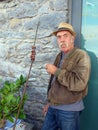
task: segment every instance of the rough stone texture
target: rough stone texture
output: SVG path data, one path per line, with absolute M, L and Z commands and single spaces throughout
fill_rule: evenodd
M 27 113 L 27 121 L 29 122 L 33 121 L 37 127 L 37 129 L 40 129 L 42 123 L 44 118 L 42 111 L 43 105 L 45 104 L 46 98 L 46 94 L 49 76 L 46 72 L 45 68 L 45 64 L 48 63 L 53 63 L 56 54 L 59 50 L 57 46 L 55 37 L 49 37 L 49 36 L 53 30 L 57 27 L 58 23 L 62 21 L 68 21 L 68 0 L 0 0 L 0 78 L 2 78 L 2 80 L 14 80 L 22 74 L 27 77 L 31 62 L 30 58 L 31 50 L 31 49 L 34 43 L 36 28 L 39 20 L 40 24 L 38 30 L 36 44 L 36 58 L 31 70 L 29 81 L 28 85 L 27 92 L 29 96 L 24 108 L 26 113 Z M 30 121 L 28 117 L 33 117 Z

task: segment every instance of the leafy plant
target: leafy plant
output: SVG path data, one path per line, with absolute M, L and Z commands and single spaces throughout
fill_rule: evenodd
M 17 80 L 12 82 L 6 81 L 4 82 L 3 86 L 0 90 L 0 120 L 5 119 L 3 120 L 8 120 L 12 122 L 14 122 L 13 116 L 14 117 L 16 117 L 19 107 L 20 101 L 21 101 L 21 97 L 22 95 L 20 94 L 20 90 L 26 81 L 26 78 L 21 75 L 18 79 L 15 79 Z M 25 94 L 23 98 L 22 106 L 20 111 L 19 118 L 21 119 L 25 118 L 24 110 L 23 108 L 24 104 L 27 99 L 27 95 Z

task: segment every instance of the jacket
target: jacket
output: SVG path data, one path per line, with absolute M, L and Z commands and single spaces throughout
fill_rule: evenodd
M 69 104 L 74 103 L 82 99 L 87 95 L 88 89 L 88 83 L 90 75 L 90 70 L 91 66 L 90 63 L 90 59 L 86 51 L 76 48 L 75 47 L 63 61 L 61 66 L 57 71 L 55 74 L 56 75 L 51 75 L 48 88 L 47 94 L 48 100 L 52 105 Z M 61 55 L 61 51 L 57 56 L 55 60 L 54 65 L 58 67 L 58 65 L 60 61 Z M 55 80 L 52 84 L 53 77 L 56 76 Z

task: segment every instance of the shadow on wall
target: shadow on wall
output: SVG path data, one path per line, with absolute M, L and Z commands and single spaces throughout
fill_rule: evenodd
M 84 100 L 85 108 L 82 114 L 81 115 L 81 130 L 98 130 L 98 59 L 94 53 L 90 51 L 86 50 L 85 45 L 86 40 L 84 38 L 82 34 L 82 43 L 81 48 L 86 51 L 87 51 L 88 55 L 89 54 L 91 61 L 91 74 L 90 79 L 88 85 L 88 94 L 85 98 Z

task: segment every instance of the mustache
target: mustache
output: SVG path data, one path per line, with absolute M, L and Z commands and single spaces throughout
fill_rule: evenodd
M 64 44 L 67 48 L 68 47 L 68 43 L 62 42 L 60 43 L 59 44 L 60 49 Z

